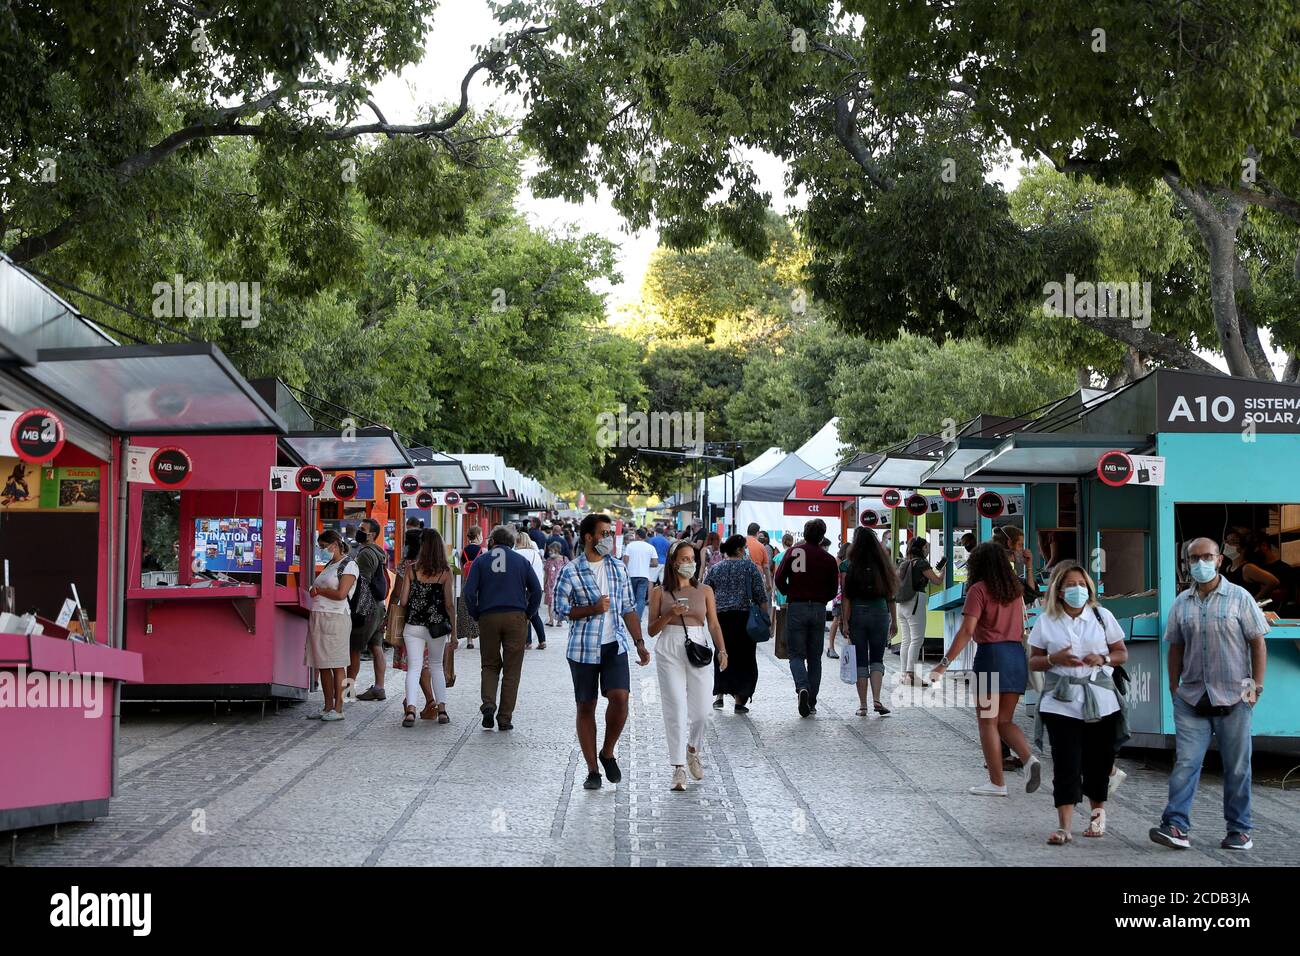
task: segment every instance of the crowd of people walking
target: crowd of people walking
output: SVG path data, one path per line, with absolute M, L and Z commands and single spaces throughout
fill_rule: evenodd
M 311 718 L 340 721 L 365 649 L 374 661 L 374 685 L 357 700 L 386 700 L 384 645 L 394 646 L 394 667 L 406 670 L 401 726 L 450 722 L 448 688 L 455 684 L 455 652 L 480 642 L 480 718 L 484 729 L 513 730 L 526 649 L 546 649 L 546 627 L 568 627 L 565 650 L 574 692 L 576 736 L 587 767 L 586 789 L 622 780 L 617 747 L 628 718 L 632 663 L 655 666 L 671 791 L 705 779 L 710 708 L 723 709 L 729 696 L 738 716 L 750 712 L 759 680 L 758 645 L 777 636 L 777 657 L 788 659 L 795 709 L 802 719 L 817 715 L 824 653 L 834 659 L 836 634 L 844 638 L 841 677 L 856 686 L 858 717 L 890 717 L 885 695 L 886 653 L 897 635 L 901 686 L 928 687 L 941 680 L 972 641 L 976 720 L 987 780 L 968 788 L 973 796 L 1006 797 L 1008 772 L 1022 771 L 1026 793 L 1039 790 L 1044 769 L 1014 715 L 1034 675 L 1041 675 L 1032 744 L 1051 748 L 1056 826 L 1046 840 L 1055 847 L 1073 842 L 1073 810 L 1086 799 L 1090 810 L 1083 837 L 1097 840 L 1107 833 L 1106 803 L 1125 778 L 1114 759 L 1128 737 L 1124 630 L 1098 599 L 1098 587 L 1086 568 L 1040 537 L 1043 566 L 1037 573 L 1020 528 L 1003 526 L 985 543 L 964 536 L 966 584 L 960 626 L 929 673 L 922 669 L 928 587 L 943 584 L 944 560 L 932 566 L 926 538 L 912 537 L 897 565 L 874 529 L 860 526 L 836 558 L 821 518 L 806 522 L 800 541 L 786 533 L 777 549 L 757 524 L 726 538 L 698 527 L 670 535 L 665 526 L 630 528 L 619 537 L 608 514 L 590 513 L 580 521 L 493 528 L 484 546 L 480 528 L 471 525 L 456 552 L 436 532 L 409 521 L 400 558 L 388 559 L 378 521 L 364 520 L 351 543 L 330 528 L 320 533 L 305 661 L 318 672 L 325 705 Z M 1249 587 L 1265 593 L 1279 581 L 1267 558 L 1243 561 L 1245 532 L 1232 531 L 1221 554 L 1217 541 L 1199 538 L 1184 545 L 1192 585 L 1177 596 L 1165 631 L 1178 746 L 1168 805 L 1150 840 L 1178 850 L 1189 846 L 1190 810 L 1206 751 L 1215 737 L 1225 764 L 1225 850 L 1251 848 L 1251 709 L 1263 691 L 1267 623 Z M 606 698 L 603 738 L 598 734 L 597 703 Z M 1031 628 L 1026 625 L 1029 603 L 1040 605 Z M 834 616 L 827 645 L 827 606 Z

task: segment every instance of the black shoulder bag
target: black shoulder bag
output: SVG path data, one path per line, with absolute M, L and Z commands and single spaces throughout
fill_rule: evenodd
M 691 665 L 698 668 L 707 667 L 713 662 L 713 649 L 709 646 L 700 644 L 691 640 L 687 626 L 684 621 L 680 624 L 683 627 L 686 657 Z M 675 598 L 671 592 L 666 592 Z

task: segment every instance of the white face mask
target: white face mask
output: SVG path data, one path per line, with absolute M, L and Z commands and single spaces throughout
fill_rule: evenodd
M 684 578 L 689 579 L 693 578 L 697 568 L 696 563 L 685 563 L 677 566 L 678 574 Z
M 1239 552 L 1238 548 L 1230 544 L 1225 544 L 1222 549 L 1223 556 L 1231 560 L 1236 558 L 1238 556 Z

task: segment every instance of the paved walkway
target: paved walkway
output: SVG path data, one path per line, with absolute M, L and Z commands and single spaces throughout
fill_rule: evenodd
M 706 779 L 683 794 L 670 791 L 654 667 L 633 668 L 633 713 L 619 751 L 624 783 L 589 793 L 580 787 L 586 771 L 573 737 L 573 707 L 562 632 L 554 628 L 546 651 L 528 651 L 514 732 L 485 732 L 477 718 L 478 652 L 461 649 L 448 726 L 421 720 L 413 730 L 400 728 L 402 685 L 392 682 L 387 702 L 349 704 L 345 721 L 328 724 L 303 719 L 321 700 L 266 710 L 236 704 L 233 710 L 132 710 L 122 720 L 119 791 L 109 816 L 94 822 L 21 833 L 17 851 L 18 864 L 167 865 L 654 865 L 677 864 L 776 865 L 1300 865 L 1300 792 L 1255 788 L 1256 850 L 1235 856 L 1219 850 L 1221 791 L 1215 779 L 1204 781 L 1194 811 L 1196 849 L 1174 853 L 1149 843 L 1146 834 L 1165 802 L 1166 774 L 1134 759 L 1120 762 L 1132 774 L 1109 809 L 1109 836 L 1058 849 L 1043 844 L 1054 823 L 1048 773 L 1038 794 L 1024 794 L 1022 775 L 1009 774 L 1010 799 L 976 798 L 965 791 L 983 777 L 973 715 L 962 709 L 906 708 L 887 719 L 856 718 L 856 692 L 838 680 L 838 661 L 828 661 L 817 718 L 798 719 L 787 667 L 761 645 L 759 690 L 749 716 L 715 710 L 705 755 Z

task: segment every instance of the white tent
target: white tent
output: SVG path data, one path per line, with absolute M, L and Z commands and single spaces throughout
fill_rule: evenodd
M 808 464 L 815 473 L 824 473 L 836 466 L 844 456 L 844 448 L 838 435 L 838 418 L 832 418 L 813 436 L 794 453 Z

